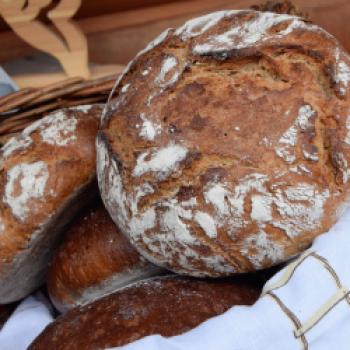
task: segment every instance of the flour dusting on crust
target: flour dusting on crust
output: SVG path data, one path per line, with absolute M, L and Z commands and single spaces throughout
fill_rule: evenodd
M 36 125 L 31 125 L 33 126 L 29 129 L 32 133 L 35 130 L 39 129 L 43 142 L 51 145 L 66 146 L 76 140 L 75 132 L 77 124 L 77 119 L 74 117 L 68 117 L 64 111 L 58 111 L 39 121 Z
M 176 257 L 180 258 L 180 266 L 177 270 L 204 277 L 205 273 L 199 271 L 196 267 L 199 258 L 199 254 L 196 249 L 201 243 L 185 221 L 192 219 L 195 215 L 193 211 L 198 203 L 195 198 L 180 202 L 176 199 L 165 199 L 143 211 L 139 211 L 138 204 L 140 199 L 154 191 L 153 187 L 147 183 L 140 187 L 136 187 L 132 192 L 126 193 L 124 187 L 122 178 L 116 162 L 110 155 L 104 142 L 98 137 L 97 142 L 98 166 L 97 171 L 100 189 L 107 209 L 113 219 L 123 231 L 129 234 L 132 242 L 142 242 L 147 246 L 149 251 L 156 255 L 157 259 L 146 252 L 143 252 L 149 260 L 158 264 L 166 265 L 168 261 Z M 213 254 L 204 254 L 200 258 L 207 269 L 225 274 L 230 274 L 235 271 L 221 256 Z M 214 228 L 211 221 L 208 227 L 208 217 L 205 217 L 205 227 L 210 236 L 214 235 Z M 147 235 L 148 230 L 154 229 L 158 226 L 159 236 Z M 202 213 L 201 223 L 204 224 Z
M 256 44 L 258 42 L 266 41 L 272 38 L 274 39 L 285 36 L 289 34 L 296 29 L 301 28 L 305 28 L 306 24 L 298 17 L 282 14 L 276 15 L 278 14 L 267 12 L 259 13 L 257 12 L 255 17 L 250 21 L 243 24 L 233 24 L 226 32 L 215 35 L 209 37 L 205 43 L 198 44 L 193 47 L 193 54 L 203 55 L 226 51 L 234 49 L 241 49 L 249 47 Z M 270 29 L 283 22 L 287 22 L 288 24 L 287 28 L 278 33 L 269 33 Z M 314 28 L 310 25 L 307 25 L 309 29 Z
M 121 92 L 122 93 L 126 93 L 128 90 L 130 86 L 130 83 L 129 83 L 127 84 L 126 84 L 122 87 Z
M 156 176 L 160 179 L 165 179 L 172 172 L 176 170 L 178 165 L 186 156 L 188 152 L 186 148 L 181 145 L 170 143 L 166 147 L 152 151 L 147 151 L 143 153 L 137 158 L 137 162 L 135 167 L 133 171 L 133 176 L 139 177 L 144 174 L 149 172 L 156 173 Z
M 171 73 L 178 64 L 177 58 L 173 56 L 169 56 L 164 59 L 164 60 L 161 66 L 160 72 L 158 76 L 156 77 L 155 82 L 162 87 L 165 87 L 174 83 L 178 79 L 179 75 L 179 71 L 175 70 L 172 75 Z
M 94 105 L 81 105 L 73 107 L 75 111 L 81 112 L 86 114 L 87 113 L 92 109 Z
M 43 197 L 49 175 L 48 168 L 45 162 L 39 161 L 32 163 L 23 163 L 13 166 L 7 173 L 7 182 L 5 188 L 5 194 L 3 198 L 4 203 L 8 204 L 12 211 L 13 215 L 17 217 L 21 221 L 25 220 L 30 210 L 30 201 L 33 199 L 39 199 Z
M 339 85 L 339 89 L 340 95 L 344 96 L 346 94 L 350 80 L 350 67 L 345 61 L 340 58 L 340 51 L 339 47 L 336 48 L 335 59 L 335 82 Z
M 178 272 L 196 275 L 214 275 L 264 268 L 283 261 L 291 254 L 297 253 L 317 235 L 326 229 L 333 219 L 335 188 L 324 180 L 330 178 L 329 166 L 334 166 L 336 182 L 348 182 L 350 178 L 346 143 L 350 144 L 350 122 L 344 122 L 344 113 L 347 100 L 339 97 L 339 89 L 347 90 L 349 84 L 347 58 L 332 36 L 301 18 L 289 15 L 241 10 L 237 11 L 221 11 L 189 21 L 176 31 L 168 30 L 141 52 L 128 66 L 119 93 L 110 110 L 111 124 L 104 126 L 107 130 L 104 146 L 98 145 L 99 181 L 103 198 L 111 215 L 141 253 L 153 262 Z M 118 124 L 117 117 L 126 121 L 129 115 L 140 119 L 129 134 L 137 146 L 129 153 L 122 149 L 123 136 L 113 139 L 114 132 L 119 137 L 125 129 L 124 123 Z M 340 126 L 342 138 L 335 149 L 332 136 L 338 133 L 334 125 Z M 232 105 L 224 105 L 220 88 L 225 96 L 232 96 Z M 235 103 L 240 113 L 233 114 L 230 121 L 230 110 Z M 256 120 L 257 131 L 249 140 L 249 127 L 254 129 Z M 148 55 L 140 56 L 161 43 L 165 43 Z M 259 81 L 253 88 L 249 85 L 252 79 Z M 324 89 L 323 78 L 331 83 Z M 263 154 L 254 153 L 255 141 L 258 153 L 263 149 Z M 297 73 L 305 71 L 305 79 Z M 220 136 L 217 143 L 211 138 Z M 318 79 L 318 70 L 322 76 Z M 269 128 L 275 122 L 275 128 Z
M 23 150 L 28 148 L 33 142 L 32 138 L 29 136 L 24 136 L 22 137 L 13 137 L 7 141 L 7 142 L 2 148 L 2 155 L 5 159 L 6 158 L 10 156 L 15 152 L 19 150 Z
M 152 121 L 145 116 L 145 113 L 140 113 L 140 117 L 143 122 L 139 134 L 140 137 L 146 140 L 153 141 L 157 135 L 161 134 L 161 126 Z
M 182 40 L 187 40 L 193 38 L 202 34 L 217 24 L 221 20 L 227 16 L 241 12 L 240 10 L 233 10 L 231 11 L 219 11 L 212 13 L 196 18 L 187 21 L 184 25 L 180 27 L 175 31 L 175 35 L 180 36 Z
M 312 108 L 310 105 L 302 105 L 299 110 L 298 115 L 294 123 L 281 137 L 278 142 L 278 146 L 276 148 L 276 154 L 280 157 L 284 159 L 287 163 L 291 163 L 295 162 L 296 158 L 295 147 L 297 144 L 298 138 L 298 134 L 299 130 L 305 130 L 309 127 L 312 126 L 311 122 L 311 118 L 315 116 L 316 112 Z M 311 157 L 308 152 L 304 151 L 304 154 L 307 159 L 316 160 L 316 162 L 319 158 L 315 156 Z
M 45 117 L 31 124 L 22 131 L 20 135 L 11 138 L 1 149 L 3 157 L 7 158 L 17 151 L 22 151 L 28 149 L 33 144 L 33 140 L 31 134 L 35 132 L 39 132 L 43 142 L 51 145 L 66 146 L 77 140 L 75 133 L 78 122 L 76 118 L 72 116 L 68 116 L 66 110 L 59 110 L 49 114 Z M 77 111 L 84 113 L 88 113 L 93 106 L 91 105 L 80 105 L 82 106 L 73 107 L 67 110 Z
M 204 212 L 198 211 L 196 213 L 194 217 L 195 221 L 199 224 L 206 234 L 211 238 L 215 238 L 217 237 L 217 233 L 215 221 L 213 219 L 210 215 Z
M 320 193 L 312 184 L 302 183 L 296 186 L 292 186 L 285 190 L 276 186 L 274 192 L 269 191 L 266 185 L 269 179 L 266 175 L 260 174 L 252 174 L 240 180 L 242 181 L 232 189 L 228 184 L 222 184 L 214 183 L 207 188 L 204 194 L 206 201 L 212 204 L 216 211 L 216 216 L 213 220 L 221 227 L 229 227 L 228 231 L 234 238 L 237 231 L 249 225 L 253 219 L 259 227 L 263 227 L 266 222 L 271 222 L 272 225 L 283 230 L 288 237 L 292 238 L 302 233 L 316 229 L 319 225 L 324 212 L 324 204 L 330 195 L 329 189 Z M 244 212 L 244 203 L 248 197 L 252 203 L 251 208 L 250 217 L 246 217 L 248 213 Z M 272 206 L 275 206 L 279 214 L 278 216 L 272 216 Z
M 275 264 L 283 260 L 284 254 L 284 250 L 283 246 L 268 238 L 267 233 L 261 230 L 257 234 L 253 234 L 246 238 L 243 245 L 241 250 L 241 254 L 247 258 L 253 265 L 255 269 L 260 269 L 264 266 L 265 260 L 268 260 L 270 264 Z
M 346 127 L 347 133 L 345 137 L 344 142 L 348 144 L 349 146 L 350 144 L 350 114 L 349 114 L 346 120 Z

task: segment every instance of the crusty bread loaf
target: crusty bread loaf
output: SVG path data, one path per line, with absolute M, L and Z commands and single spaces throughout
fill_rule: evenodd
M 116 86 L 117 99 L 111 100 L 103 116 L 103 125 L 98 137 L 98 177 L 103 199 L 112 217 L 142 254 L 155 263 L 181 273 L 197 276 L 219 276 L 265 268 L 287 259 L 307 248 L 316 236 L 328 230 L 342 211 L 349 195 L 350 162 L 350 60 L 336 39 L 322 29 L 297 17 L 251 10 L 216 12 L 190 21 L 178 29 L 165 31 L 130 63 Z
M 96 194 L 95 173 L 95 151 L 94 142 L 98 128 L 101 106 L 80 106 L 57 111 L 27 127 L 20 135 L 9 140 L 1 149 L 0 162 L 0 303 L 8 303 L 19 299 L 30 293 L 43 282 L 50 255 L 64 226 L 91 197 Z
M 175 276 L 173 277 L 160 277 L 138 282 L 115 293 L 83 307 L 78 307 L 69 311 L 47 327 L 28 349 L 33 350 L 47 349 L 54 350 L 94 350 L 123 345 L 140 338 L 152 334 L 160 334 L 164 336 L 177 335 L 190 329 L 209 318 L 225 312 L 230 306 L 254 303 L 260 292 L 260 284 L 256 281 L 211 281 L 197 280 Z
M 55 254 L 48 271 L 47 284 L 50 297 L 57 309 L 62 312 L 76 306 L 83 305 L 117 290 L 132 282 L 162 273 L 161 269 L 145 260 L 133 247 L 112 221 L 102 203 L 99 201 L 82 213 L 79 218 L 71 224 Z

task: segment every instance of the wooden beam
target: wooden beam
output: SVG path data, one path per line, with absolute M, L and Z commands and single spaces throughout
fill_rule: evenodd
M 30 87 L 40 87 L 49 85 L 53 83 L 65 80 L 68 77 L 63 72 L 49 73 L 44 70 L 42 72 L 35 74 L 23 74 L 11 76 L 19 88 Z M 91 75 L 91 79 L 94 79 L 110 75 L 119 73 L 123 70 L 124 66 L 120 65 L 100 65 L 90 67 Z

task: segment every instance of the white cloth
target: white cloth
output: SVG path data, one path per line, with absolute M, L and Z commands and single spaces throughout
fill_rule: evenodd
M 326 234 L 319 237 L 308 251 L 277 274 L 266 284 L 261 298 L 251 307 L 240 306 L 232 308 L 223 315 L 210 319 L 189 332 L 178 336 L 167 338 L 156 335 L 147 337 L 118 349 L 129 350 L 279 350 L 297 350 L 301 349 L 320 350 L 350 350 L 350 344 L 350 207 L 335 226 Z M 303 337 L 294 334 L 300 327 Z M 267 293 L 270 289 L 272 294 Z
M 39 292 L 23 300 L 3 327 L 0 333 L 0 350 L 25 350 L 35 338 L 47 325 L 53 321 L 53 319 L 50 306 L 44 296 Z
M 265 286 L 262 297 L 252 306 L 239 306 L 231 309 L 222 315 L 208 320 L 191 331 L 175 337 L 165 338 L 158 335 L 150 336 L 125 346 L 113 349 L 126 350 L 274 350 L 297 350 L 301 349 L 318 350 L 350 350 L 350 344 L 350 207 L 336 225 L 327 233 L 317 238 L 312 247 L 299 258 L 291 263 L 272 278 Z M 20 305 L 0 333 L 0 350 L 23 350 L 52 319 L 50 311 L 42 301 L 36 297 L 30 297 Z M 303 336 L 294 335 L 298 330 Z

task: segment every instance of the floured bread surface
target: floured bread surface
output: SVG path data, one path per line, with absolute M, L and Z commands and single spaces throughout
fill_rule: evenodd
M 51 299 L 58 310 L 64 312 L 71 308 L 89 303 L 113 292 L 137 280 L 161 273 L 161 269 L 145 260 L 133 247 L 128 240 L 119 230 L 100 201 L 86 210 L 70 227 L 65 234 L 62 244 L 57 249 L 49 267 L 47 281 L 48 291 Z
M 350 174 L 348 164 L 350 160 L 350 60 L 335 38 L 320 28 L 297 17 L 249 10 L 213 13 L 190 21 L 177 30 L 167 30 L 132 61 L 116 85 L 117 97 L 110 102 L 103 116 L 103 126 L 98 138 L 98 172 L 100 188 L 109 212 L 140 252 L 153 262 L 181 273 L 199 276 L 219 276 L 265 268 L 283 261 L 307 248 L 316 236 L 328 230 L 340 214 L 347 200 Z
M 57 231 L 63 225 L 67 215 L 63 214 L 65 206 L 69 203 L 73 206 L 69 211 L 73 213 L 84 203 L 74 204 L 75 197 L 79 197 L 87 185 L 92 182 L 95 175 L 95 147 L 94 142 L 99 122 L 101 107 L 97 106 L 81 106 L 72 108 L 59 110 L 30 125 L 19 135 L 9 140 L 2 148 L 0 154 L 0 302 L 7 302 L 15 300 L 24 296 L 38 286 L 43 277 L 43 270 L 46 266 L 49 252 L 52 247 L 52 242 L 56 241 Z

